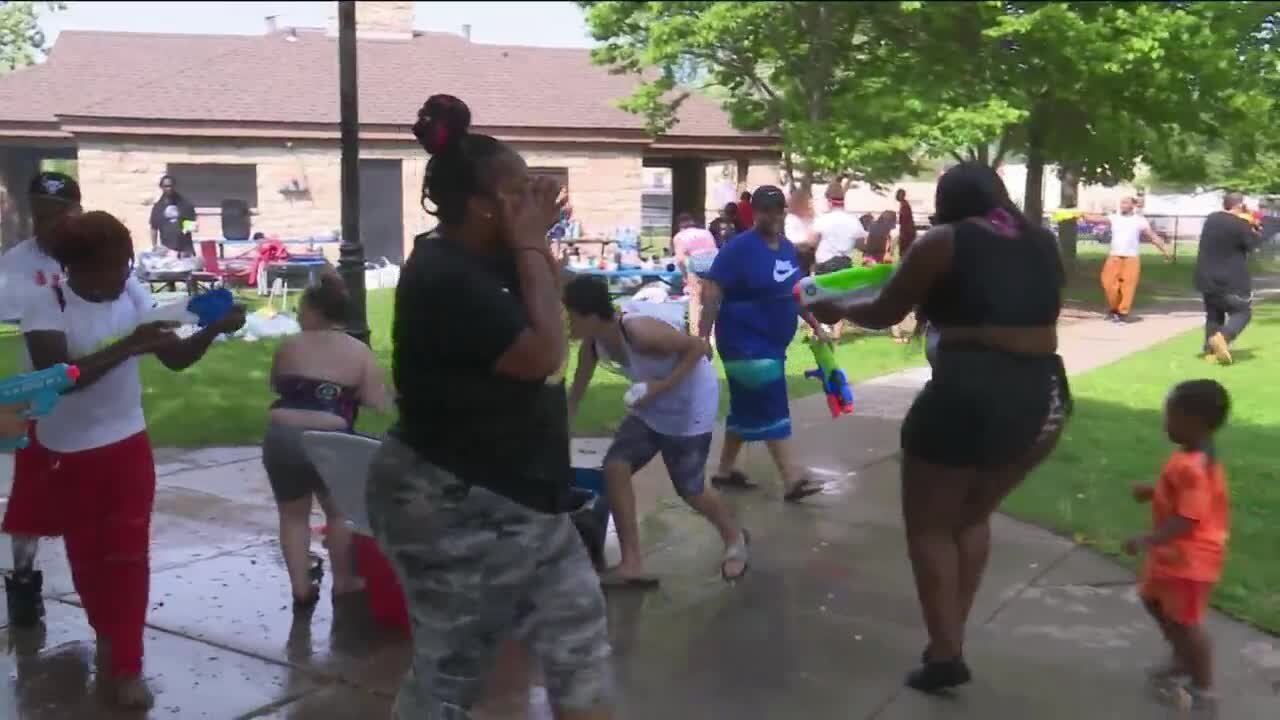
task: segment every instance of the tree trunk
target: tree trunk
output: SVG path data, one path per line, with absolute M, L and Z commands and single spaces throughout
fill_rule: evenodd
M 1072 165 L 1065 165 L 1060 169 L 1061 191 L 1060 205 L 1062 209 L 1078 207 L 1078 196 L 1080 177 L 1079 167 Z M 1075 217 L 1059 221 L 1058 230 L 1059 248 L 1065 262 L 1070 266 L 1074 265 L 1077 255 L 1077 221 Z
M 1030 222 L 1038 226 L 1043 223 L 1043 181 L 1045 162 L 1042 126 L 1038 111 L 1033 110 L 1028 127 L 1028 139 L 1027 170 L 1024 196 L 1023 211 Z

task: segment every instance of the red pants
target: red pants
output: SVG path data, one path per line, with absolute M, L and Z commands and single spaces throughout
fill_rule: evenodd
M 57 485 L 64 515 L 64 539 L 73 580 L 89 622 L 99 637 L 111 643 L 111 674 L 118 677 L 141 674 L 144 626 L 149 594 L 149 534 L 156 480 L 152 451 L 145 431 L 110 445 L 74 453 L 51 453 L 54 462 L 51 477 Z
M 29 444 L 15 452 L 13 481 L 9 499 L 0 529 L 9 534 L 18 535 L 55 537 L 61 535 L 61 498 L 48 478 L 50 462 L 50 452 L 41 445 L 36 438 L 35 423 L 31 422 L 28 431 Z

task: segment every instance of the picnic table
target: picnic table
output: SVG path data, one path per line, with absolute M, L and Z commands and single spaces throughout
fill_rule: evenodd
M 211 242 L 216 244 L 219 258 L 225 258 L 226 247 L 240 247 L 246 249 L 252 249 L 265 239 L 241 239 L 233 240 L 225 238 L 205 238 L 194 242 Z M 305 246 L 310 250 L 314 250 L 314 246 L 336 244 L 341 241 L 335 236 L 331 237 L 324 237 L 286 238 L 274 239 L 286 246 Z

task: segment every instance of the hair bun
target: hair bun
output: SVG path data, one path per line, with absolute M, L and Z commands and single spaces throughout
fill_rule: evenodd
M 445 94 L 438 94 L 430 97 L 418 112 L 418 118 L 413 127 L 413 133 L 423 148 L 432 155 L 438 154 L 459 143 L 466 135 L 471 123 L 471 113 L 466 104 L 456 97 Z

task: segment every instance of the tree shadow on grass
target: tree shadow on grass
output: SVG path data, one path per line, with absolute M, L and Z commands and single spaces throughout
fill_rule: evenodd
M 1130 489 L 1135 482 L 1155 483 L 1162 465 L 1173 448 L 1164 433 L 1161 406 L 1165 387 L 1134 387 L 1125 404 L 1089 397 L 1079 398 L 1058 449 L 1006 502 L 1002 511 L 1049 528 L 1136 567 L 1136 562 L 1120 553 L 1123 540 L 1151 529 L 1150 508 L 1133 501 Z M 1266 410 L 1239 391 L 1233 397 L 1241 416 L 1229 421 L 1217 438 L 1217 450 L 1226 467 L 1231 497 L 1231 537 L 1224 575 L 1214 594 L 1215 605 L 1233 615 L 1271 632 L 1280 632 L 1280 564 L 1274 561 L 1280 542 L 1280 476 L 1273 449 L 1280 434 L 1280 419 L 1253 421 Z

